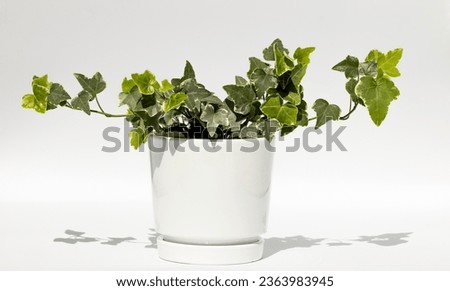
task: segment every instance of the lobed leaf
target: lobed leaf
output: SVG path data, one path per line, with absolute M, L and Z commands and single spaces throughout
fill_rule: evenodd
M 141 93 L 144 94 L 149 95 L 153 94 L 156 90 L 160 88 L 160 86 L 156 79 L 155 75 L 153 74 L 148 70 L 147 70 L 143 72 L 145 73 L 140 74 L 134 73 L 136 74 L 132 74 L 132 78 L 135 83 L 138 87 Z
M 75 73 L 74 75 L 84 90 L 88 92 L 91 96 L 91 98 L 95 98 L 96 95 L 101 92 L 106 88 L 106 84 L 103 79 L 102 75 L 98 72 L 94 74 L 92 78 L 89 78 L 84 75 L 79 73 Z
M 171 95 L 164 103 L 163 108 L 166 113 L 181 106 L 188 98 L 188 97 L 185 93 L 181 92 L 179 92 Z
M 296 106 L 288 103 L 286 104 L 282 104 L 282 100 L 280 96 L 276 96 L 269 98 L 266 102 L 261 105 L 261 111 L 268 117 L 277 119 L 281 124 L 290 125 L 295 125 L 296 123 L 298 110 Z
M 78 96 L 72 99 L 71 104 L 74 109 L 81 110 L 87 114 L 90 115 L 90 107 L 89 102 L 92 98 L 92 96 L 88 91 L 82 90 L 78 95 Z
M 386 117 L 390 103 L 398 97 L 400 93 L 398 89 L 391 80 L 383 76 L 378 77 L 374 78 L 370 76 L 363 76 L 355 89 L 357 96 L 361 98 L 364 102 L 374 123 L 378 126 L 383 122 Z
M 315 127 L 316 129 L 323 125 L 330 120 L 337 120 L 339 119 L 341 110 L 338 106 L 333 104 L 329 104 L 326 100 L 322 99 L 317 99 L 313 105 L 312 108 L 316 113 L 317 114 L 316 123 Z

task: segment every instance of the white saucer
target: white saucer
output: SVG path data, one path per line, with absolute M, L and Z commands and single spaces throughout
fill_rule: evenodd
M 253 243 L 230 245 L 201 245 L 177 243 L 164 240 L 162 236 L 157 237 L 158 254 L 161 259 L 173 262 L 189 264 L 212 265 L 242 264 L 256 261 L 262 259 L 264 240 L 261 238 Z

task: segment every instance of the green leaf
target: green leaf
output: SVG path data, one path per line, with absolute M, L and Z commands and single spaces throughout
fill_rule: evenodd
M 276 119 L 270 118 L 268 120 L 262 119 L 258 122 L 256 123 L 256 127 L 260 130 L 266 139 L 270 142 L 274 137 L 276 132 L 278 132 L 282 127 L 281 123 Z
M 202 99 L 208 97 L 212 95 L 212 92 L 209 91 L 202 86 L 204 85 L 199 84 L 194 80 L 196 79 L 187 79 L 180 84 L 181 87 L 190 98 L 198 99 Z
M 47 109 L 47 104 L 45 104 L 41 102 L 38 101 L 35 95 L 31 94 L 27 94 L 22 97 L 22 107 L 28 109 L 33 109 L 37 112 L 41 113 L 45 113 Z
M 150 71 L 146 70 L 144 73 L 140 74 L 134 73 L 136 74 L 132 74 L 132 78 L 135 83 L 138 87 L 141 93 L 144 94 L 149 95 L 153 94 L 156 90 L 160 88 L 160 86 L 156 79 L 155 75 L 150 72 Z
M 119 94 L 119 106 L 121 106 L 125 104 L 128 105 L 131 110 L 135 110 L 136 106 L 140 99 L 141 99 L 142 95 L 139 90 L 137 86 L 134 86 L 131 90 L 131 91 L 132 92 L 128 93 L 123 92 Z
M 145 108 L 145 110 L 151 118 L 155 116 L 161 112 L 163 107 L 158 103 L 155 104 Z
M 294 131 L 297 127 L 298 126 L 283 126 L 281 129 L 280 136 L 285 136 L 290 133 Z
M 216 135 L 216 130 L 219 125 L 225 126 L 229 126 L 230 123 L 228 118 L 229 116 L 229 111 L 224 108 L 219 108 L 216 112 L 213 105 L 209 104 L 207 104 L 204 109 L 200 117 L 200 120 L 207 122 L 207 129 L 210 137 L 214 137 L 215 133 Z
M 307 67 L 306 65 L 298 64 L 293 69 L 291 73 L 291 78 L 292 82 L 297 88 L 299 87 L 302 80 L 306 73 L 306 69 Z
M 277 117 L 275 118 L 281 123 L 287 125 L 292 125 L 296 123 L 296 120 L 298 111 L 297 107 L 289 103 L 282 106 L 281 107 Z
M 28 108 L 33 109 L 37 112 L 41 113 L 45 113 L 47 111 L 48 101 L 47 103 L 51 84 L 48 80 L 47 74 L 41 77 L 33 76 L 32 86 L 33 94 L 26 94 L 22 99 L 22 108 Z
M 50 92 L 48 96 L 48 102 L 55 106 L 60 105 L 71 98 L 67 92 L 64 89 L 62 85 L 55 83 L 53 83 L 50 88 Z
M 173 109 L 177 108 L 182 104 L 188 99 L 188 97 L 185 93 L 181 92 L 179 92 L 174 94 L 173 94 L 165 101 L 163 106 L 164 110 L 166 113 Z
M 310 62 L 310 54 L 315 51 L 315 47 L 310 47 L 302 48 L 298 47 L 294 53 L 294 57 L 297 61 L 297 63 L 302 65 L 305 66 L 309 64 Z
M 239 86 L 244 86 L 248 84 L 248 81 L 244 78 L 240 76 L 235 76 L 235 84 Z
M 339 119 L 341 110 L 338 106 L 333 104 L 329 104 L 326 100 L 322 99 L 317 99 L 311 108 L 316 112 L 317 116 L 316 123 L 315 127 L 316 129 L 323 125 L 330 120 L 337 120 Z
M 365 106 L 364 101 L 356 95 L 355 90 L 355 88 L 358 82 L 354 79 L 350 79 L 346 84 L 345 87 L 350 96 L 352 101 L 361 105 Z
M 307 104 L 305 100 L 301 100 L 301 102 L 297 107 L 298 111 L 297 116 L 297 120 L 296 125 L 299 126 L 307 126 L 309 121 L 308 119 Z
M 291 104 L 286 104 L 282 105 L 282 99 L 278 96 L 269 98 L 265 103 L 263 103 L 261 107 L 261 111 L 268 117 L 277 119 L 281 123 L 287 125 L 295 125 L 296 123 L 298 110 L 297 107 Z
M 162 92 L 166 92 L 174 89 L 175 87 L 166 79 L 165 79 L 161 82 L 161 86 L 160 91 Z
M 40 86 L 46 88 L 48 91 L 50 88 L 51 84 L 48 80 L 48 75 L 44 75 L 40 77 L 36 76 L 33 77 L 32 86 Z
M 132 145 L 135 150 L 139 148 L 141 144 L 143 144 L 145 139 L 144 132 L 141 128 L 135 128 L 131 130 L 130 129 L 129 136 L 130 140 L 130 144 Z
M 355 90 L 357 95 L 364 101 L 371 117 L 374 123 L 378 126 L 382 123 L 385 118 L 387 114 L 390 103 L 398 97 L 400 93 L 398 89 L 391 80 L 387 78 L 382 76 L 375 79 L 375 78 L 368 76 L 362 77 Z
M 247 71 L 247 75 L 250 79 L 250 77 L 255 70 L 260 69 L 265 70 L 270 67 L 270 65 L 266 63 L 255 57 L 250 57 L 249 59 L 250 67 L 248 73 Z
M 201 102 L 211 104 L 222 105 L 224 104 L 222 100 L 216 96 L 212 95 L 201 99 Z
M 77 97 L 76 97 L 71 100 L 71 104 L 74 109 L 81 110 L 87 114 L 90 115 L 90 107 L 89 102 L 92 98 L 92 95 L 88 92 L 83 90 L 83 91 L 80 92 Z
M 346 59 L 335 65 L 332 69 L 338 71 L 345 72 L 345 77 L 348 78 L 355 78 L 359 76 L 359 60 L 355 57 L 351 56 L 347 56 Z
M 289 92 L 283 99 L 295 105 L 299 105 L 301 101 L 301 97 L 300 94 L 293 92 Z
M 278 84 L 277 78 L 270 72 L 268 72 L 262 69 L 257 69 L 251 74 L 250 79 L 253 83 L 254 81 L 256 91 L 256 95 L 259 97 L 263 96 L 267 89 L 272 88 L 276 88 Z
M 250 112 L 251 104 L 255 99 L 256 95 L 254 91 L 250 85 L 243 86 L 231 85 L 227 85 L 222 88 L 227 92 L 229 97 L 234 103 L 234 112 L 241 114 L 247 114 Z
M 274 54 L 275 47 L 283 53 L 288 54 L 289 54 L 289 51 L 286 49 L 284 47 L 281 40 L 279 39 L 275 39 L 268 48 L 264 49 L 263 52 L 263 56 L 265 60 L 270 61 L 275 61 L 275 52 Z
M 122 82 L 122 91 L 125 93 L 130 93 L 131 91 L 136 85 L 135 81 L 132 79 L 128 79 L 125 77 Z
M 403 53 L 403 49 L 398 48 L 387 52 L 389 53 L 385 54 L 377 50 L 372 50 L 367 57 L 365 61 L 375 61 L 380 69 L 387 75 L 391 77 L 396 77 L 400 76 L 400 72 L 397 67 L 398 64 L 401 58 Z
M 189 61 L 186 61 L 186 64 L 184 70 L 184 75 L 183 80 L 190 79 L 195 79 L 195 72 L 193 68 L 193 67 Z
M 76 73 L 74 75 L 84 90 L 90 93 L 92 99 L 99 93 L 103 91 L 106 87 L 106 84 L 103 79 L 102 75 L 98 72 L 97 71 L 92 78 L 89 78 L 82 74 Z
M 274 45 L 275 65 L 275 71 L 278 76 L 280 76 L 284 73 L 288 71 L 293 67 L 294 67 L 294 63 L 293 62 L 289 57 L 283 50 L 283 49 L 278 48 L 277 44 Z
M 375 77 L 377 76 L 377 63 L 373 61 L 366 61 L 368 62 L 364 62 L 360 63 L 359 68 L 359 74 L 362 75 L 370 76 Z
M 201 101 L 202 101 L 206 98 L 212 96 L 212 92 L 209 91 L 195 81 L 195 79 L 188 79 L 183 81 L 180 85 L 184 92 L 187 94 L 188 98 L 186 101 L 186 106 L 191 110 L 195 110 L 200 111 L 200 107 Z

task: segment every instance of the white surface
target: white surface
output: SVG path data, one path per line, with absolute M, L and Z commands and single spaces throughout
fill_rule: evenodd
M 200 266 L 171 263 L 159 259 L 155 248 L 156 234 L 149 229 L 153 227 L 150 201 L 140 201 L 125 203 L 48 202 L 26 203 L 16 202 L 2 203 L 0 207 L 1 259 L 0 270 L 278 270 L 282 271 L 293 270 L 329 271 L 350 270 L 450 270 L 450 264 L 448 212 L 430 211 L 402 207 L 396 210 L 388 209 L 381 211 L 382 205 L 375 202 L 372 211 L 359 211 L 350 200 L 347 207 L 327 207 L 324 202 L 333 198 L 321 196 L 319 201 L 305 194 L 303 206 L 291 205 L 274 198 L 269 221 L 269 230 L 265 237 L 264 259 L 253 263 L 234 266 Z M 91 241 L 71 243 L 75 237 L 65 234 L 66 230 L 85 232 L 83 237 L 95 238 Z M 369 242 L 360 236 L 376 236 L 387 234 L 411 233 L 408 238 L 402 235 L 374 238 Z M 284 195 L 282 191 L 274 191 L 275 197 Z M 120 238 L 130 240 L 126 242 L 120 242 Z
M 123 126 L 122 122 L 65 110 L 50 112 L 44 116 L 20 108 L 21 96 L 29 92 L 32 75 L 48 73 L 51 80 L 65 84 L 72 95 L 80 89 L 71 74 L 102 72 L 109 86 L 101 98 L 108 111 L 122 112 L 116 108 L 120 82 L 125 75 L 150 69 L 161 79 L 180 75 L 186 58 L 192 62 L 201 82 L 223 97 L 222 85 L 233 82 L 234 74 L 246 74 L 248 56 L 260 56 L 262 49 L 279 36 L 289 48 L 312 45 L 317 47 L 303 84 L 309 105 L 317 98 L 324 97 L 346 109 L 348 97 L 344 89 L 344 76 L 329 69 L 348 54 L 364 57 L 371 48 L 388 49 L 404 47 L 404 57 L 399 66 L 402 74 L 397 83 L 402 95 L 391 106 L 388 117 L 379 129 L 372 125 L 367 112 L 360 110 L 347 122 L 338 124 L 349 126 L 339 138 L 349 151 L 277 153 L 275 159 L 269 227 L 266 243 L 270 257 L 240 269 L 282 269 L 449 270 L 450 212 L 450 154 L 450 100 L 448 90 L 450 71 L 450 9 L 447 1 L 393 1 L 389 0 L 367 1 L 239 1 L 137 1 L 0 0 L 0 79 L 2 84 L 0 114 L 0 269 L 74 269 L 85 270 L 108 269 L 193 269 L 157 260 L 154 248 L 148 248 L 148 229 L 152 227 L 150 170 L 147 153 L 131 152 L 104 153 L 99 150 L 106 144 L 101 135 L 106 126 Z M 141 243 L 125 243 L 113 246 L 97 242 L 70 244 L 52 242 L 54 238 L 63 237 L 66 229 L 78 230 L 99 238 L 132 236 Z M 386 247 L 372 243 L 352 241 L 362 235 L 368 236 L 412 232 L 407 243 Z M 328 246 L 340 240 L 351 245 Z M 297 130 L 288 140 L 301 136 L 302 130 Z M 311 142 L 324 142 L 324 136 L 319 136 Z M 315 239 L 327 238 L 310 247 Z

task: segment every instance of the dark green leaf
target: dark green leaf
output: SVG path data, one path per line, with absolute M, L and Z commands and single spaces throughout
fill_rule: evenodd
M 240 114 L 248 114 L 250 111 L 251 103 L 256 99 L 256 95 L 251 86 L 251 85 L 242 86 L 232 85 L 227 85 L 223 87 L 227 93 L 229 97 L 234 103 L 234 111 Z
M 250 77 L 255 70 L 260 69 L 265 70 L 270 67 L 270 65 L 266 63 L 255 57 L 250 57 L 249 59 L 250 67 L 248 73 L 247 71 L 247 75 L 250 79 Z M 238 83 L 237 85 L 239 85 Z
M 89 101 L 92 100 L 92 95 L 87 91 L 84 90 L 80 92 L 77 97 L 76 97 L 71 100 L 71 104 L 74 109 L 81 110 L 87 114 L 90 115 L 90 108 Z
M 359 76 L 359 70 L 358 72 L 359 66 L 359 60 L 355 57 L 351 56 L 347 56 L 344 60 L 337 64 L 332 68 L 333 70 L 340 71 L 345 73 L 346 78 L 355 78 Z
M 257 69 L 250 75 L 250 80 L 255 84 L 256 94 L 259 97 L 263 96 L 267 89 L 272 88 L 276 88 L 278 84 L 277 79 L 271 72 L 268 72 L 262 69 Z
M 186 61 L 186 64 L 184 69 L 184 73 L 183 80 L 190 79 L 195 79 L 195 72 L 193 68 L 193 67 L 189 61 Z
M 264 49 L 263 52 L 264 59 L 268 61 L 275 61 L 275 52 L 274 54 L 275 47 L 277 47 L 276 49 L 280 51 L 285 54 L 289 54 L 289 51 L 286 49 L 284 47 L 281 40 L 279 39 L 275 39 L 268 48 Z
M 337 120 L 339 119 L 341 110 L 338 106 L 333 104 L 329 104 L 326 100 L 322 99 L 317 99 L 312 107 L 312 109 L 316 112 L 317 116 L 315 128 L 318 128 L 323 125 L 330 120 Z
M 240 76 L 235 76 L 235 84 L 239 86 L 244 86 L 248 84 L 248 81 L 244 78 Z
M 365 106 L 365 105 L 362 99 L 357 96 L 355 92 L 355 88 L 358 82 L 354 79 L 350 79 L 346 84 L 345 86 L 346 90 L 349 94 L 353 102 L 357 103 L 361 105 Z
M 90 93 L 92 99 L 106 88 L 106 84 L 103 79 L 102 75 L 98 72 L 97 71 L 92 78 L 89 78 L 82 74 L 76 73 L 74 75 L 84 90 Z
M 307 104 L 305 100 L 302 100 L 300 104 L 297 107 L 298 110 L 297 119 L 296 125 L 299 126 L 308 126 L 309 119 L 308 121 L 308 119 Z
M 49 95 L 48 96 L 48 102 L 53 105 L 56 106 L 60 105 L 71 98 L 69 95 L 60 84 L 54 83 L 51 86 Z
M 121 106 L 125 104 L 132 110 L 135 110 L 138 103 L 142 96 L 137 86 L 134 86 L 131 90 L 131 91 L 132 92 L 128 93 L 123 92 L 119 94 L 119 106 Z

